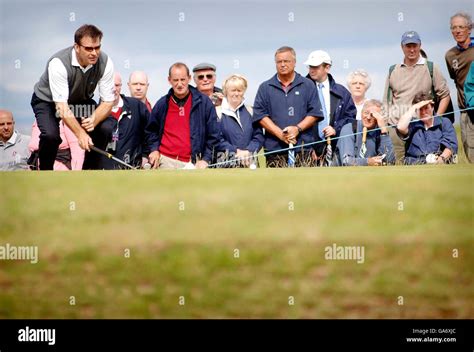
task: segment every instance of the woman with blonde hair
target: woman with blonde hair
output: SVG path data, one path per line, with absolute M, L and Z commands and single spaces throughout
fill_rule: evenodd
M 253 109 L 249 106 L 245 104 L 244 95 L 248 85 L 247 80 L 244 76 L 237 74 L 233 74 L 225 80 L 222 87 L 224 96 L 221 106 L 216 107 L 218 118 L 218 124 L 224 140 L 222 147 L 218 155 L 217 161 L 224 167 L 247 167 L 251 165 L 256 165 L 256 160 L 255 155 L 262 147 L 264 138 L 262 129 L 258 123 L 253 123 L 252 119 Z

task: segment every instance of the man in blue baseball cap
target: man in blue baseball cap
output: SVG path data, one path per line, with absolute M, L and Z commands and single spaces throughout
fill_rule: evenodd
M 401 116 L 410 109 L 413 100 L 416 95 L 421 92 L 428 93 L 434 93 L 433 101 L 438 101 L 436 115 L 442 115 L 446 110 L 450 101 L 449 89 L 446 81 L 437 65 L 429 62 L 420 55 L 421 45 L 421 39 L 419 35 L 416 31 L 411 30 L 404 33 L 401 38 L 401 48 L 404 54 L 404 57 L 401 63 L 391 66 L 386 80 L 384 95 L 384 104 L 388 118 L 389 125 L 393 127 L 396 126 Z M 405 151 L 405 143 L 397 136 L 395 128 L 389 129 L 397 161 L 402 162 Z
M 406 31 L 402 36 L 401 43 L 403 47 L 403 45 L 412 44 L 420 44 L 421 46 L 421 41 L 420 37 L 416 31 Z

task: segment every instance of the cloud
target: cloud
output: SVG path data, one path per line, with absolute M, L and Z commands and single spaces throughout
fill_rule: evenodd
M 89 0 L 80 2 L 24 1 L 2 0 L 2 19 L 0 36 L 0 106 L 9 106 L 20 120 L 30 121 L 31 116 L 29 104 L 34 85 L 44 71 L 47 60 L 53 53 L 72 44 L 74 31 L 83 23 L 96 23 L 104 31 L 103 48 L 111 57 L 126 82 L 131 71 L 138 69 L 146 71 L 150 78 L 149 96 L 153 102 L 168 91 L 167 73 L 170 65 L 177 61 L 183 61 L 191 67 L 200 62 L 209 61 L 216 64 L 219 85 L 229 75 L 237 72 L 245 75 L 250 80 L 246 99 L 252 104 L 259 84 L 275 73 L 273 55 L 278 46 L 289 45 L 296 49 L 298 58 L 297 71 L 305 75 L 308 69 L 302 64 L 311 50 L 322 49 L 328 51 L 333 59 L 332 72 L 338 82 L 344 84 L 347 73 L 356 68 L 365 68 L 372 76 L 373 84 L 369 91 L 370 97 L 381 98 L 388 67 L 402 59 L 399 43 L 401 34 L 408 29 L 418 30 L 430 58 L 440 66 L 452 89 L 444 63 L 444 52 L 454 44 L 448 27 L 449 15 L 461 10 L 473 10 L 472 1 L 377 1 L 373 0 L 355 1 L 241 1 L 237 3 L 233 0 L 215 1 L 133 1 Z M 16 59 L 21 61 L 21 69 L 15 67 Z M 124 84 L 122 91 L 128 95 L 128 88 Z

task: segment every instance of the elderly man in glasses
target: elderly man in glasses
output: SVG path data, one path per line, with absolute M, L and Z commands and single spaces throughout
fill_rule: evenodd
M 39 154 L 40 170 L 52 170 L 61 140 L 59 128 L 60 119 L 69 127 L 77 138 L 80 148 L 90 152 L 90 146 L 95 145 L 100 148 L 104 148 L 107 142 L 105 137 L 100 130 L 100 124 L 110 114 L 114 99 L 114 86 L 113 75 L 114 69 L 112 61 L 101 49 L 101 42 L 103 34 L 96 26 L 87 24 L 76 30 L 74 37 L 74 45 L 59 51 L 49 59 L 44 73 L 34 87 L 31 103 L 40 131 Z M 98 159 L 89 152 L 84 163 L 84 169 L 93 165 Z M 98 106 L 92 98 L 98 86 L 101 102 Z
M 470 36 L 472 28 L 472 20 L 469 14 L 460 12 L 452 16 L 450 22 L 451 33 L 457 45 L 447 51 L 445 58 L 449 74 L 456 84 L 459 108 L 463 109 L 467 108 L 464 93 L 464 83 L 472 62 L 474 61 L 474 38 Z M 470 110 L 469 113 L 465 111 L 461 112 L 460 119 L 461 137 L 465 153 L 470 163 L 474 163 L 474 111 Z
M 344 126 L 341 131 L 341 138 L 338 140 L 336 156 L 337 160 L 336 164 L 344 166 L 378 166 L 386 164 L 395 164 L 395 157 L 393 147 L 386 124 L 385 119 L 382 115 L 382 102 L 372 99 L 365 102 L 362 109 L 361 120 L 352 121 Z
M 216 66 L 212 64 L 208 63 L 200 63 L 193 68 L 194 77 L 193 77 L 196 84 L 196 88 L 202 93 L 210 98 L 213 103 L 216 107 L 221 105 L 224 97 L 222 89 L 215 86 L 216 78 Z

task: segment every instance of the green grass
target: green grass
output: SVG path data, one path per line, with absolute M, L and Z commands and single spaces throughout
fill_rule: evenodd
M 474 318 L 473 166 L 462 164 L 450 166 L 292 169 L 164 171 L 1 173 L 0 220 L 0 245 L 36 245 L 39 249 L 39 261 L 36 265 L 23 261 L 0 261 L 0 318 L 202 318 L 206 317 L 321 318 Z M 365 246 L 365 262 L 325 260 L 325 247 L 333 245 Z M 453 249 L 459 249 L 459 258 L 452 258 Z M 403 296 L 404 305 L 397 305 L 398 296 Z M 69 305 L 71 296 L 75 298 L 75 305 Z M 182 295 L 185 305 L 178 304 Z M 123 254 L 130 249 L 129 259 Z M 73 201 L 76 210 L 70 210 Z

